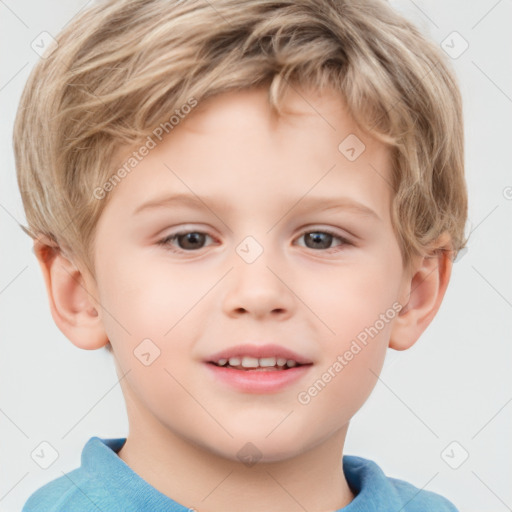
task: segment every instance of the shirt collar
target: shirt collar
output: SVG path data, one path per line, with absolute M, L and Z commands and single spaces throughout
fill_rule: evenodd
M 126 442 L 126 438 L 120 438 L 102 439 L 98 437 L 91 437 L 83 449 L 81 459 L 83 469 L 100 484 L 104 486 L 108 495 L 120 505 L 131 510 L 160 510 L 168 512 L 190 512 L 189 508 L 184 507 L 157 490 L 131 469 L 117 454 Z
M 114 438 L 104 439 L 97 437 L 91 437 L 84 447 L 81 459 L 83 469 L 93 478 L 106 488 L 106 492 L 121 503 L 132 505 L 137 510 L 143 510 L 150 505 L 153 510 L 164 510 L 168 512 L 187 512 L 191 510 L 179 504 L 156 489 L 134 472 L 117 454 L 126 442 L 126 438 Z M 343 469 L 347 482 L 356 496 L 351 503 L 336 512 L 367 512 L 399 509 L 401 502 L 395 490 L 378 465 L 371 461 L 360 457 L 345 455 L 343 459 Z

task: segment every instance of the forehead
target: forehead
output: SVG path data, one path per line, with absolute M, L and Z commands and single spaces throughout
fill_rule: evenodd
M 229 201 L 251 209 L 271 206 L 274 200 L 281 204 L 309 196 L 336 195 L 352 197 L 386 217 L 391 195 L 389 149 L 375 139 L 361 132 L 348 112 L 340 94 L 328 89 L 318 92 L 289 88 L 281 105 L 282 115 L 277 114 L 269 105 L 267 89 L 259 88 L 220 94 L 201 102 L 162 138 L 117 188 L 112 199 L 114 203 L 125 200 L 133 211 L 143 204 L 166 194 L 187 194 L 191 196 L 215 196 L 218 203 Z M 126 159 L 131 153 L 120 153 Z

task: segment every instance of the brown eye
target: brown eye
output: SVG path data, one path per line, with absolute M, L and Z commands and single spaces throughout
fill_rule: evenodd
M 337 247 L 343 248 L 343 246 L 352 245 L 347 239 L 332 232 L 327 230 L 317 230 L 304 232 L 298 239 L 304 238 L 304 245 L 298 244 L 307 248 L 317 250 L 325 250 L 334 249 Z M 336 246 L 332 246 L 333 240 L 339 240 L 340 242 Z
M 201 247 L 204 242 L 206 237 L 204 233 L 196 232 L 191 232 L 189 233 L 176 235 L 175 237 L 181 249 L 190 250 L 201 248 Z
M 319 249 L 325 249 L 330 248 L 333 238 L 333 236 L 327 233 L 319 232 L 311 232 L 304 235 L 305 244 L 308 248 Z
M 191 252 L 195 250 L 202 249 L 207 238 L 211 238 L 208 234 L 197 231 L 191 231 L 187 232 L 182 232 L 170 235 L 159 241 L 158 244 L 163 246 L 174 252 Z

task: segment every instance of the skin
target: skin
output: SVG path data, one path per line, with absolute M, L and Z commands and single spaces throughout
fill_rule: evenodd
M 118 456 L 145 480 L 177 502 L 200 511 L 334 511 L 347 505 L 354 498 L 343 473 L 341 458 L 349 421 L 373 390 L 388 347 L 403 351 L 413 345 L 437 313 L 450 277 L 452 260 L 444 253 L 430 257 L 417 256 L 406 270 L 391 223 L 390 150 L 358 129 L 335 91 L 288 90 L 283 117 L 271 113 L 264 88 L 222 94 L 200 104 L 112 191 L 96 228 L 93 275 L 82 265 L 38 242 L 35 247 L 46 281 L 52 314 L 61 331 L 78 347 L 95 350 L 111 342 L 129 417 L 129 436 Z M 213 379 L 202 361 L 217 351 L 249 341 L 280 344 L 308 357 L 314 363 L 304 378 L 277 393 L 264 394 L 243 393 Z M 309 388 L 349 347 L 358 334 L 396 303 L 404 308 L 306 405 L 299 403 L 297 394 Z M 306 208 L 305 200 L 313 196 L 343 198 L 359 202 L 375 212 L 375 216 L 344 209 Z M 156 198 L 181 192 L 202 197 L 204 209 L 175 204 L 135 212 L 141 205 Z M 132 352 L 147 337 L 159 348 L 160 356 L 149 366 L 142 365 Z M 349 134 L 356 134 L 367 147 L 352 163 L 337 148 Z M 253 263 L 246 263 L 235 250 L 247 236 L 252 236 L 264 251 Z M 236 454 L 248 441 L 255 445 L 263 458 L 251 468 L 241 463 Z M 210 235 L 191 244 L 184 237 L 159 245 L 160 240 L 185 229 Z M 319 246 L 307 245 L 305 233 L 335 231 L 336 236 L 323 235 Z M 443 234 L 435 247 L 447 247 L 450 238 Z M 127 155 L 134 148 L 121 148 L 117 158 Z

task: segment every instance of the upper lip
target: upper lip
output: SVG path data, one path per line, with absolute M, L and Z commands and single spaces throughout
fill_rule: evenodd
M 218 352 L 208 357 L 206 362 L 216 362 L 222 359 L 229 359 L 233 357 L 241 357 L 246 356 L 256 358 L 268 358 L 273 357 L 278 358 L 282 358 L 295 361 L 299 364 L 314 364 L 308 358 L 280 345 L 274 344 L 257 345 L 253 344 L 244 344 L 228 348 Z

